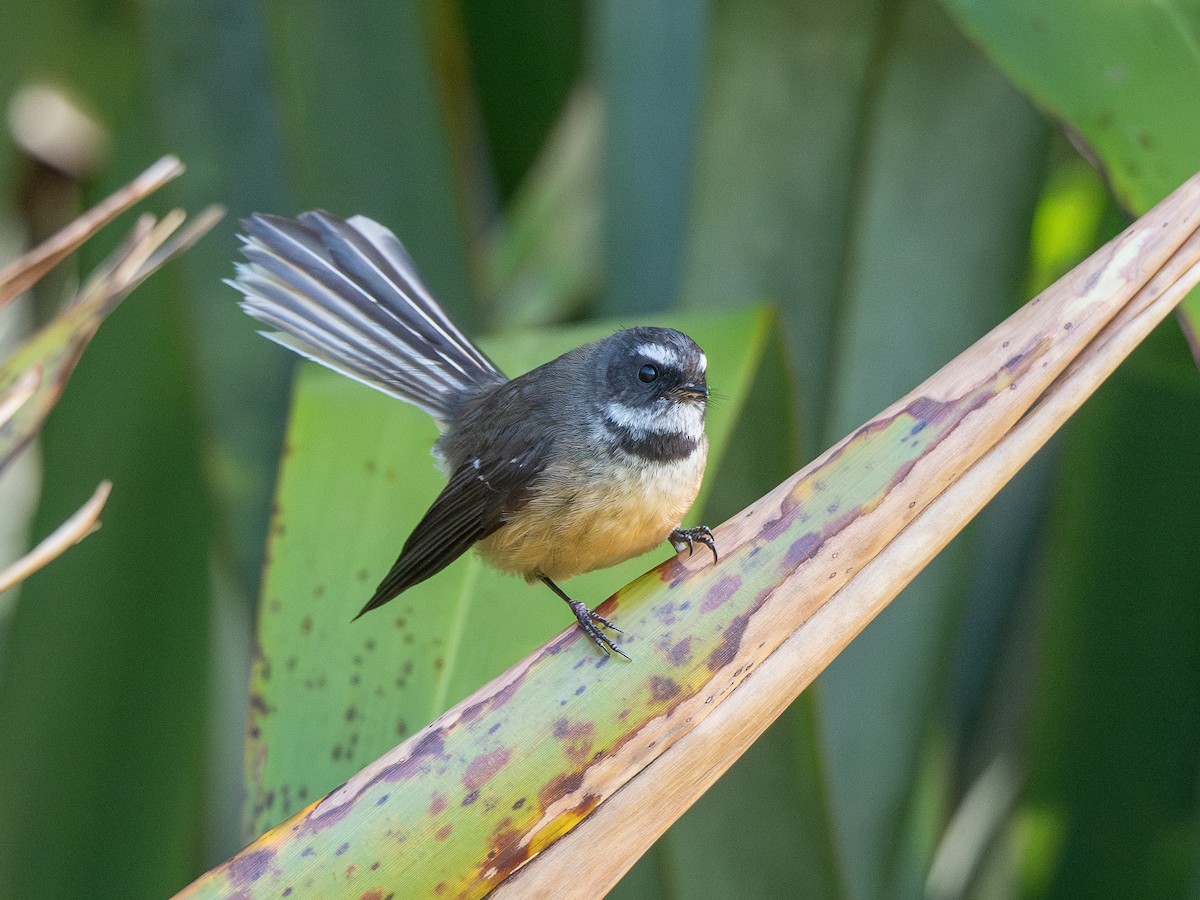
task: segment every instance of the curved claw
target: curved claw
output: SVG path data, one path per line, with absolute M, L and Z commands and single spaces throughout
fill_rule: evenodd
M 668 538 L 672 544 L 677 554 L 682 552 L 685 547 L 688 551 L 690 557 L 694 553 L 694 548 L 693 538 L 686 531 L 679 529 L 675 529 Z
M 686 547 L 690 557 L 694 551 L 694 543 L 698 542 L 709 548 L 713 555 L 715 563 L 720 560 L 712 531 L 708 526 L 703 525 L 687 529 L 678 528 L 671 532 L 669 539 L 678 554 Z
M 624 631 L 610 621 L 591 610 L 587 610 L 588 617 L 592 621 L 598 623 L 605 628 L 623 635 Z
M 600 626 L 620 633 L 624 633 L 611 622 L 591 610 L 582 602 L 570 597 L 550 579 L 540 574 L 539 579 L 544 583 L 558 596 L 565 601 L 575 616 L 580 627 L 597 646 L 607 655 L 617 654 L 629 661 L 632 659 L 625 653 L 597 627 L 597 622 Z
M 597 646 L 607 654 L 615 653 L 631 661 L 629 656 L 625 653 L 606 635 L 594 623 L 598 622 L 604 627 L 620 632 L 612 623 L 590 610 L 580 601 L 571 600 L 568 604 L 576 616 L 579 625 Z

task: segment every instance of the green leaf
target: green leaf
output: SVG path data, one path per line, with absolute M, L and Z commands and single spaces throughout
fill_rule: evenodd
M 602 264 L 599 144 L 603 125 L 599 97 L 590 89 L 580 88 L 571 98 L 530 171 L 510 203 L 510 214 L 489 258 L 491 264 L 489 293 L 495 293 L 494 310 L 496 320 L 509 327 L 544 325 L 577 319 L 597 292 Z
M 1026 812 L 1059 837 L 1025 862 L 1025 880 L 1032 898 L 1181 897 L 1194 878 L 1196 749 L 1200 743 L 1200 658 L 1200 570 L 1196 565 L 1195 538 L 1200 532 L 1200 486 L 1196 437 L 1200 432 L 1200 389 L 1175 329 L 1161 327 L 1080 413 L 1064 439 L 1064 463 L 1055 518 L 1049 540 L 1057 565 L 1046 574 L 1050 582 L 1042 628 Z
M 188 148 L 188 175 L 171 192 L 183 206 L 194 207 L 220 197 L 229 214 L 213 235 L 182 260 L 178 271 L 195 343 L 201 350 L 194 355 L 208 427 L 206 437 L 213 484 L 227 538 L 220 543 L 242 591 L 248 596 L 257 589 L 273 479 L 285 420 L 281 399 L 288 389 L 292 364 L 288 356 L 263 352 L 262 342 L 233 301 L 236 296 L 220 279 L 233 274 L 230 260 L 240 220 L 252 212 L 289 210 L 277 105 L 268 80 L 267 47 L 259 6 L 228 0 L 198 4 L 180 0 L 143 0 L 146 59 L 152 93 L 147 111 L 168 146 Z
M 34 531 L 43 535 L 66 518 L 102 478 L 114 481 L 102 531 L 26 582 L 8 626 L 0 676 L 0 722 L 6 723 L 0 747 L 0 803 L 21 815 L 0 817 L 0 896 L 159 897 L 187 879 L 199 854 L 209 646 L 207 503 L 200 476 L 199 430 L 186 369 L 187 333 L 178 296 L 161 276 L 144 285 L 134 301 L 112 316 L 94 339 L 42 433 L 46 481 Z M 46 847 L 56 847 L 56 865 L 44 866 Z M 104 827 L 80 827 L 103 818 Z
M 321 207 L 343 216 L 363 214 L 382 222 L 401 236 L 431 288 L 456 321 L 468 327 L 480 319 L 480 311 L 470 304 L 471 245 L 461 223 L 471 220 L 459 183 L 466 177 L 457 162 L 468 158 L 467 138 L 446 102 L 448 88 L 441 81 L 435 65 L 449 56 L 466 58 L 460 35 L 451 33 L 446 46 L 439 46 L 435 26 L 451 7 L 412 0 L 368 0 L 355 6 L 353 16 L 336 0 L 269 0 L 267 16 L 290 169 L 293 200 L 298 209 Z
M 945 5 L 1020 87 L 1056 117 L 1068 122 L 1096 152 L 1107 169 L 1111 185 L 1128 210 L 1143 212 L 1200 168 L 1200 118 L 1193 114 L 1200 106 L 1200 10 L 1186 0 L 1141 0 L 1099 7 L 1088 0 L 1008 0 L 1002 4 L 983 0 L 942 0 Z
M 942 0 L 946 7 L 1022 89 L 1056 118 L 1066 122 L 1092 150 L 1106 171 L 1111 188 L 1128 211 L 1142 213 L 1200 168 L 1200 26 L 1200 8 L 1188 0 L 1146 0 L 1098 5 L 1087 0 L 1009 0 L 1000 4 L 989 0 Z M 1193 336 L 1192 353 L 1200 366 L 1200 294 L 1194 294 L 1181 309 L 1189 333 Z
M 826 422 L 828 441 L 887 402 L 899 386 L 914 384 L 1005 315 L 1024 283 L 1028 228 L 1045 159 L 1046 127 L 1031 107 L 962 36 L 934 3 L 908 3 L 894 35 L 895 46 L 882 71 L 869 125 L 870 145 L 864 148 L 854 226 L 850 236 Z M 968 533 L 955 540 L 819 679 L 814 690 L 832 809 L 849 897 L 911 896 L 902 885 L 921 882 L 934 848 L 908 842 L 914 786 L 933 711 L 929 700 L 945 691 L 944 654 L 978 550 Z
M 206 756 L 208 785 L 204 859 L 222 858 L 240 847 L 240 814 L 246 709 L 245 682 L 251 652 L 250 636 L 261 571 L 272 492 L 285 422 L 293 359 L 270 351 L 235 303 L 236 295 L 220 280 L 229 275 L 240 220 L 253 211 L 291 211 L 277 98 L 271 82 L 263 5 L 230 0 L 196 3 L 185 0 L 142 0 L 142 27 L 147 37 L 144 61 L 152 94 L 144 113 L 167 146 L 186 149 L 189 172 L 172 193 L 186 208 L 219 197 L 229 215 L 209 239 L 181 260 L 177 275 L 185 306 L 204 426 L 202 435 L 206 480 L 216 505 L 213 578 L 212 713 Z
M 600 86 L 607 104 L 604 155 L 604 247 L 607 282 L 600 308 L 609 313 L 635 313 L 671 307 L 678 297 L 686 232 L 686 214 L 708 28 L 710 0 L 600 0 L 594 15 Z M 743 301 L 759 299 L 751 295 L 732 295 Z
M 580 72 L 583 40 L 583 11 L 579 5 L 551 0 L 513 0 L 500 4 L 484 0 L 469 0 L 461 5 L 470 46 L 473 80 L 487 136 L 499 191 L 506 202 L 518 189 Z
M 256 834 L 316 799 L 572 622 L 562 604 L 544 589 L 485 568 L 472 553 L 357 623 L 350 622 L 394 559 L 402 542 L 444 483 L 429 454 L 437 430 L 422 412 L 323 370 L 306 367 L 298 385 L 279 490 L 261 612 L 258 659 L 251 687 L 247 830 Z M 772 336 L 773 315 L 759 311 L 708 316 L 675 322 L 704 346 L 709 357 L 710 383 L 723 399 L 712 406 L 709 422 L 711 468 L 717 472 Z M 516 374 L 613 329 L 593 324 L 583 329 L 515 334 L 484 347 L 503 369 Z M 570 581 L 566 589 L 594 604 L 671 552 L 665 549 Z M 710 477 L 696 509 L 701 509 L 714 480 Z

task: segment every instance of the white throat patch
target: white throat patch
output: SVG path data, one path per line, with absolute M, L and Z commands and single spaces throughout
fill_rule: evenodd
M 616 401 L 611 401 L 604 406 L 603 417 L 618 427 L 626 429 L 635 437 L 651 434 L 681 434 L 698 441 L 704 432 L 704 409 L 701 403 L 673 401 L 661 397 L 649 407 L 631 407 Z

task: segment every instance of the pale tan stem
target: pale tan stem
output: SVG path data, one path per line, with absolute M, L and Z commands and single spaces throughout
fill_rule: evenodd
M 68 519 L 27 554 L 0 572 L 0 592 L 5 591 L 46 565 L 99 528 L 98 517 L 111 491 L 112 483 L 104 480 L 98 487 L 89 500 Z
M 73 221 L 50 238 L 4 267 L 0 272 L 0 308 L 27 289 L 113 219 L 184 172 L 184 167 L 178 159 L 172 156 L 164 156 L 129 183 Z

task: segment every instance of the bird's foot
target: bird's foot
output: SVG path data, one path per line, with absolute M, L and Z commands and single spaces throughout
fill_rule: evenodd
M 598 626 L 622 633 L 613 623 L 589 609 L 583 602 L 575 600 L 567 600 L 568 604 L 575 615 L 578 623 L 581 628 L 601 650 L 607 654 L 615 653 L 629 660 L 629 656 L 620 649 Z
M 712 553 L 716 563 L 719 559 L 712 531 L 709 527 L 703 525 L 687 529 L 679 528 L 672 531 L 668 538 L 677 553 L 682 553 L 686 547 L 690 557 L 694 551 L 694 544 L 698 542 L 708 547 Z
M 625 653 L 601 631 L 601 627 L 609 629 L 618 633 L 624 632 L 607 619 L 592 611 L 582 602 L 570 597 L 550 579 L 544 576 L 538 577 L 557 595 L 565 601 L 575 616 L 580 627 L 597 646 L 607 654 L 617 654 L 631 661 L 629 656 Z

